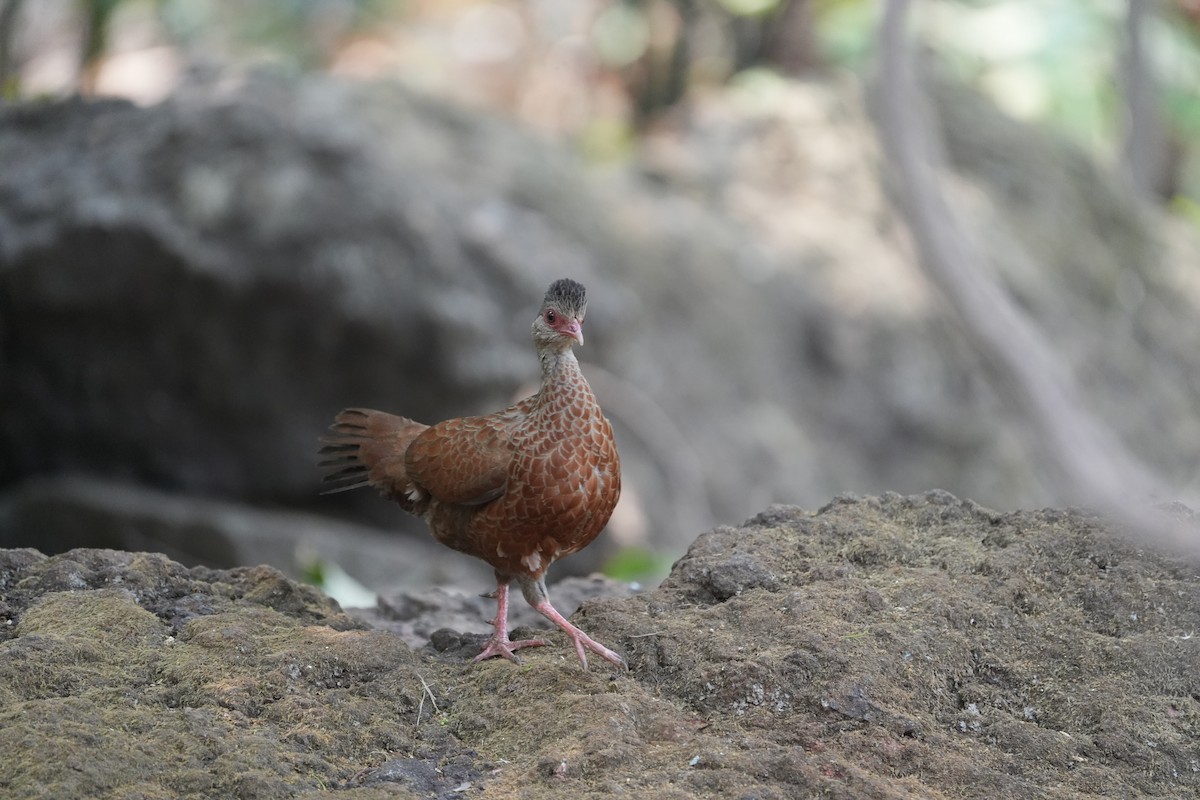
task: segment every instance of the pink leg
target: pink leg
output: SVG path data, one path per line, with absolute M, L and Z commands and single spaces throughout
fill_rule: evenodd
M 496 656 L 502 656 L 516 663 L 521 663 L 514 651 L 524 647 L 537 646 L 543 646 L 547 644 L 546 640 L 535 639 L 511 641 L 508 636 L 507 618 L 509 585 L 507 581 L 499 580 L 496 594 L 497 604 L 497 613 L 493 622 L 494 632 L 482 652 L 472 660 L 477 662 Z
M 550 603 L 543 580 L 535 580 L 524 578 L 517 578 L 527 601 L 536 610 L 563 630 L 572 641 L 583 668 L 588 669 L 586 650 L 591 650 L 617 667 L 627 670 L 627 665 L 621 656 L 591 638 L 561 615 Z

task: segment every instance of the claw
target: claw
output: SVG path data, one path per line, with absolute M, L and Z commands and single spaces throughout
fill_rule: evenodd
M 610 663 L 624 671 L 628 671 L 628 666 L 622 657 L 608 648 L 592 639 L 579 629 L 569 623 L 559 623 L 567 633 L 574 643 L 575 649 L 584 670 L 589 669 L 585 650 L 591 650 Z
M 521 661 L 514 651 L 525 647 L 544 646 L 549 642 L 539 639 L 534 639 L 514 641 L 509 640 L 506 636 L 502 639 L 493 634 L 484 648 L 472 661 L 477 662 L 498 656 L 503 657 L 519 665 Z

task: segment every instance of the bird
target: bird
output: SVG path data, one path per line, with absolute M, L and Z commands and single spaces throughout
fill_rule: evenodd
M 449 419 L 429 426 L 402 416 L 365 408 L 346 408 L 336 415 L 327 435 L 320 438 L 330 493 L 372 486 L 407 512 L 423 519 L 437 542 L 486 562 L 493 567 L 497 586 L 493 596 L 498 604 L 492 634 L 474 662 L 499 656 L 520 664 L 516 650 L 548 644 L 544 639 L 510 640 L 507 621 L 510 584 L 517 583 L 527 603 L 567 634 L 585 671 L 589 651 L 622 670 L 628 668 L 623 658 L 573 625 L 551 605 L 545 582 L 546 570 L 557 560 L 586 547 L 602 532 L 617 503 L 621 488 L 620 461 L 611 426 L 583 374 L 572 346 L 582 345 L 587 299 L 584 285 L 566 278 L 552 282 L 530 328 L 542 372 L 539 391 L 493 414 Z

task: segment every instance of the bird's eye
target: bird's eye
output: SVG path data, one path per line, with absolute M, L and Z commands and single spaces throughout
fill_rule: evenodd
M 545 319 L 547 323 L 553 325 L 556 321 L 556 313 L 552 310 L 547 310 L 545 314 Z

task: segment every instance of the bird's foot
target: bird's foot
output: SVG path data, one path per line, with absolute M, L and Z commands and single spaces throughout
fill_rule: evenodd
M 585 671 L 588 667 L 586 651 L 590 650 L 622 670 L 628 671 L 628 666 L 621 656 L 593 639 L 566 619 L 552 606 L 547 598 L 543 596 L 531 603 L 538 612 L 553 622 L 566 633 L 573 643 L 582 666 Z
M 520 660 L 514 651 L 525 647 L 544 646 L 549 643 L 541 639 L 532 639 L 513 641 L 504 636 L 493 635 L 488 641 L 485 647 L 472 661 L 477 662 L 482 661 L 492 657 L 501 656 L 520 665 Z
M 585 671 L 588 667 L 586 650 L 590 650 L 597 654 L 601 657 L 624 671 L 628 671 L 628 666 L 622 657 L 613 651 L 591 638 L 581 630 L 572 625 L 573 630 L 564 629 L 574 644 L 576 652 Z

